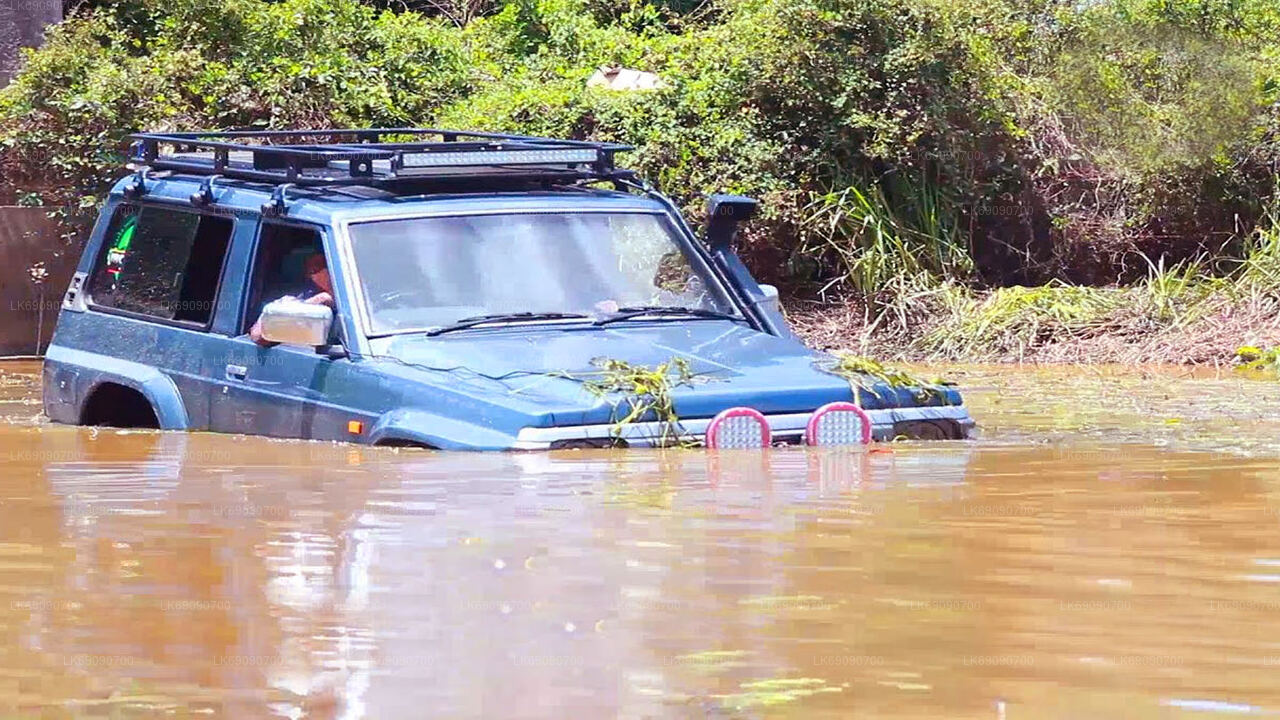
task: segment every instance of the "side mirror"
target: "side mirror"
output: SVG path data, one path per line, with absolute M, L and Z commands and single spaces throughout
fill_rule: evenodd
M 293 298 L 283 298 L 267 304 L 264 308 L 261 317 L 261 329 L 263 338 L 271 342 L 315 347 L 327 345 L 333 320 L 333 311 L 325 305 L 306 303 Z
M 728 248 L 740 223 L 754 216 L 759 206 L 759 202 L 751 198 L 735 195 L 712 195 L 708 198 L 707 215 L 707 243 L 712 249 Z

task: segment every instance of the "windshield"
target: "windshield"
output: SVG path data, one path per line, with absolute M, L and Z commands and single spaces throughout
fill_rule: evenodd
M 371 335 L 437 328 L 478 316 L 509 313 L 572 313 L 599 317 L 629 306 L 651 305 L 674 306 L 740 314 L 685 254 L 661 216 L 639 213 L 563 213 L 453 216 L 356 223 L 350 227 L 351 244 L 371 319 Z

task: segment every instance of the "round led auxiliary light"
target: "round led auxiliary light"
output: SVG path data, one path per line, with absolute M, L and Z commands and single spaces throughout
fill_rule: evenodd
M 746 407 L 736 407 L 722 411 L 713 418 L 706 431 L 705 442 L 706 446 L 711 449 L 760 448 L 769 446 L 771 442 L 771 433 L 767 420 L 759 411 Z
M 807 423 L 805 437 L 806 444 L 813 446 L 828 446 L 866 444 L 871 442 L 871 420 L 863 409 L 849 402 L 834 402 L 823 406 L 814 411 Z

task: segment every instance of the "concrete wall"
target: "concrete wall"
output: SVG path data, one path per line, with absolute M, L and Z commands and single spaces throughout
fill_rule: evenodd
M 0 207 L 0 355 L 37 354 L 43 352 L 53 331 L 63 295 L 78 262 L 81 251 L 81 242 L 64 240 L 60 235 L 68 227 L 49 217 L 49 208 Z M 43 268 L 43 280 L 36 281 L 41 272 L 32 268 Z
M 21 60 L 19 49 L 37 47 L 42 43 L 44 28 L 62 20 L 62 0 L 0 0 L 0 87 L 6 86 L 17 70 Z

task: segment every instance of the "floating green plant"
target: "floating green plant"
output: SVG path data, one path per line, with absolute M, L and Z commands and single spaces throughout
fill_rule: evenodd
M 676 661 L 691 668 L 696 672 L 705 675 L 711 675 L 723 673 L 739 668 L 747 666 L 751 653 L 743 650 L 725 650 L 723 651 L 707 651 L 677 656 Z
M 836 604 L 820 596 L 812 595 L 795 595 L 793 596 L 754 596 L 741 599 L 737 602 L 743 606 L 772 610 L 822 610 L 834 608 Z
M 639 365 L 622 360 L 607 358 L 596 358 L 591 363 L 599 370 L 583 380 L 584 388 L 593 395 L 608 399 L 613 404 L 612 431 L 615 437 L 620 437 L 627 426 L 650 416 L 655 418 L 661 427 L 660 444 L 683 444 L 687 442 L 674 405 L 673 390 L 678 387 L 692 385 L 698 377 L 684 358 L 675 357 L 655 366 Z
M 696 664 L 719 664 L 723 662 L 744 658 L 750 655 L 749 651 L 741 650 L 713 650 L 676 656 L 678 661 Z
M 914 375 L 904 370 L 887 366 L 871 358 L 846 354 L 840 354 L 829 360 L 817 362 L 817 367 L 824 371 L 841 377 L 848 381 L 854 389 L 856 398 L 861 391 L 867 391 L 878 398 L 882 397 L 877 389 L 877 383 L 894 388 L 907 388 L 913 390 L 917 399 L 921 402 L 925 402 L 940 393 L 940 387 L 948 382 L 940 378 L 928 379 Z
M 842 687 L 830 685 L 825 680 L 817 678 L 776 678 L 743 683 L 739 685 L 743 692 L 734 694 L 713 696 L 727 709 L 739 711 L 751 708 L 768 707 L 793 702 L 797 700 L 819 694 L 842 692 Z
M 1237 367 L 1246 370 L 1253 370 L 1275 372 L 1280 371 L 1280 348 L 1272 348 L 1264 350 L 1253 346 L 1242 346 L 1236 350 Z

